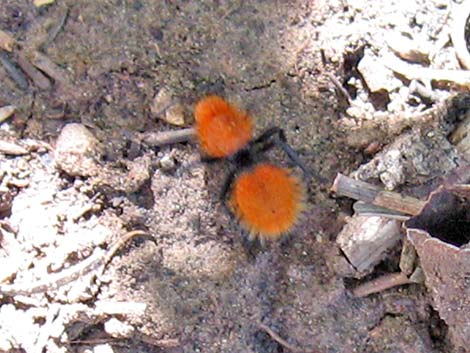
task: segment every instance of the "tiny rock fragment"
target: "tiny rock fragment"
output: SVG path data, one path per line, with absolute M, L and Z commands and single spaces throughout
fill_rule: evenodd
M 393 72 L 382 64 L 380 59 L 369 52 L 367 50 L 365 54 L 361 60 L 358 65 L 358 69 L 365 81 L 368 87 L 371 92 L 378 92 L 383 91 L 390 92 L 397 89 L 401 86 L 401 82 L 393 76 Z
M 150 106 L 150 111 L 153 118 L 157 118 L 165 121 L 173 125 L 180 126 L 185 125 L 185 112 L 183 106 L 175 100 L 174 100 L 170 91 L 166 88 L 162 88 L 154 97 Z
M 98 162 L 103 154 L 103 148 L 101 144 L 89 130 L 83 124 L 73 123 L 65 126 L 61 132 L 56 143 L 55 156 L 56 166 L 71 176 L 87 176 L 96 175 L 100 169 Z
M 421 283 L 420 284 L 425 282 L 425 277 L 424 272 L 421 267 L 417 267 L 414 272 L 413 272 L 409 278 L 411 282 L 417 283 Z
M 401 58 L 408 61 L 426 64 L 430 63 L 429 62 L 429 53 L 431 49 L 423 44 L 419 41 L 415 41 L 407 37 L 400 34 L 392 34 L 387 41 L 388 45 L 393 52 Z
M 34 5 L 37 7 L 39 7 L 52 4 L 56 1 L 54 0 L 33 0 Z
M 384 258 L 388 250 L 397 244 L 400 239 L 400 222 L 382 217 L 353 216 L 349 222 L 344 227 L 338 236 L 337 243 L 350 262 L 358 272 L 356 276 L 360 278 L 372 271 L 373 267 Z
M 8 33 L 4 31 L 0 30 L 0 48 L 5 50 L 9 52 L 11 52 L 13 49 L 15 42 L 14 38 Z
M 132 336 L 134 332 L 134 327 L 115 318 L 111 318 L 111 319 L 106 322 L 105 321 L 104 328 L 106 332 L 107 333 L 113 337 L 118 338 L 128 338 Z
M 128 315 L 143 316 L 147 308 L 147 304 L 140 302 L 128 302 L 110 301 L 103 300 L 95 302 L 95 311 L 97 315 Z
M 172 96 L 168 89 L 162 88 L 154 97 L 150 106 L 150 111 L 152 115 L 152 117 L 156 118 L 161 116 L 165 111 L 171 105 L 172 101 Z
M 173 125 L 179 126 L 183 126 L 185 123 L 184 109 L 182 105 L 178 103 L 178 104 L 173 105 L 167 109 L 164 118 L 165 121 Z
M 170 156 L 168 155 L 166 155 L 162 157 L 159 162 L 160 168 L 164 171 L 170 171 L 174 169 L 175 167 L 175 163 L 174 159 Z
M 114 353 L 114 351 L 111 345 L 109 344 L 98 344 L 100 345 L 96 345 L 93 349 L 93 353 Z
M 10 117 L 16 110 L 16 106 L 12 105 L 7 105 L 9 106 L 4 106 L 0 108 L 0 123 L 4 121 Z
M 401 272 L 408 276 L 412 274 L 415 269 L 416 261 L 417 257 L 416 252 L 412 244 L 406 239 L 404 239 L 403 244 L 399 265 Z

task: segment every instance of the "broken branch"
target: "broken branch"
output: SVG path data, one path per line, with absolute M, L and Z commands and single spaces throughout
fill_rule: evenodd
M 339 195 L 348 197 L 378 206 L 411 215 L 416 215 L 420 213 L 425 204 L 425 202 L 415 198 L 407 196 L 403 196 L 398 193 L 383 190 L 379 187 L 362 181 L 356 180 L 338 173 L 331 188 L 332 191 Z

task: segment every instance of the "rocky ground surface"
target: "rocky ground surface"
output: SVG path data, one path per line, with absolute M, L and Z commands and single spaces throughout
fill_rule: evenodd
M 458 261 L 459 273 L 445 272 L 454 281 L 439 281 L 440 267 L 430 265 L 427 250 L 413 237 L 426 279 L 408 281 L 402 286 L 387 285 L 359 295 L 369 280 L 402 270 L 402 246 L 407 242 L 401 219 L 395 221 L 392 234 L 365 257 L 371 260 L 359 268 L 341 244 L 352 245 L 342 226 L 351 221 L 352 200 L 332 194 L 330 188 L 337 173 L 354 176 L 392 190 L 424 200 L 439 179 L 469 161 L 467 97 L 454 94 L 465 90 L 470 80 L 462 68 L 456 43 L 452 40 L 459 3 L 450 0 L 367 1 L 180 1 L 122 0 L 77 1 L 3 0 L 0 5 L 0 312 L 0 352 L 208 352 L 272 353 L 287 352 L 404 352 L 409 353 L 466 352 L 470 316 L 449 314 L 445 291 L 451 290 L 453 303 L 468 294 L 469 260 Z M 198 146 L 194 141 L 158 146 L 147 136 L 192 126 L 194 102 L 208 93 L 218 94 L 251 113 L 258 133 L 271 126 L 283 127 L 290 143 L 304 162 L 321 177 L 308 181 L 307 208 L 300 223 L 283 241 L 263 245 L 245 240 L 239 225 L 225 210 L 218 197 L 228 167 L 227 163 L 201 164 Z M 464 242 L 452 240 L 452 256 L 468 255 Z M 290 165 L 284 154 L 273 150 L 265 157 L 282 165 Z

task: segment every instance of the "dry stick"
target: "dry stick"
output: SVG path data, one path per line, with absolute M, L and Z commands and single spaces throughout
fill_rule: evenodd
M 470 14 L 470 1 L 464 1 L 464 3 L 454 8 L 452 13 L 454 22 L 451 28 L 451 33 L 450 33 L 453 45 L 456 52 L 456 56 L 463 67 L 470 70 L 470 53 L 468 52 L 465 34 L 466 27 L 468 18 Z
M 455 70 L 435 69 L 427 68 L 416 65 L 409 64 L 391 55 L 384 58 L 384 65 L 393 71 L 405 77 L 410 80 L 415 80 L 445 82 L 450 82 L 460 86 L 470 86 L 470 72 L 467 70 Z
M 334 75 L 330 73 L 326 73 L 326 74 L 337 90 L 339 94 L 340 94 L 344 101 L 348 103 L 350 106 L 352 99 L 350 95 L 347 90 L 343 87 L 341 83 Z
M 358 201 L 353 204 L 353 211 L 357 214 L 361 216 L 380 216 L 401 221 L 406 221 L 411 217 L 408 215 L 406 215 L 400 212 L 393 211 L 387 208 L 378 206 L 368 203 L 362 201 Z
M 53 42 L 64 26 L 69 14 L 69 10 L 68 7 L 67 7 L 62 10 L 62 11 L 59 22 L 57 23 L 55 27 L 51 29 L 48 35 L 48 38 L 44 46 L 46 48 Z
M 410 197 L 401 195 L 393 192 L 385 191 L 378 187 L 365 182 L 350 178 L 338 173 L 331 189 L 339 195 L 342 195 L 380 207 L 407 214 L 414 216 L 420 213 L 426 202 Z M 353 295 L 357 297 L 362 297 L 388 289 L 397 286 L 416 282 L 408 278 L 406 274 L 400 272 L 398 273 L 387 274 L 367 282 L 359 286 L 353 290 Z
M 126 340 L 134 338 L 152 346 L 166 348 L 172 348 L 176 347 L 180 345 L 180 341 L 177 339 L 155 339 L 144 335 L 137 332 L 133 337 L 115 338 L 100 338 L 84 340 L 79 339 L 66 341 L 65 344 L 86 345 L 93 345 L 109 343 L 114 346 L 126 346 Z
M 0 51 L 0 63 L 4 66 L 5 70 L 21 89 L 26 90 L 28 87 L 28 83 L 25 77 L 22 72 L 18 69 L 17 69 L 15 65 L 4 52 Z
M 147 145 L 154 147 L 164 146 L 165 145 L 184 142 L 190 141 L 195 135 L 195 128 L 186 128 L 182 129 L 162 132 L 151 132 L 143 133 L 138 135 L 138 139 Z
M 360 285 L 353 290 L 353 295 L 357 297 L 364 297 L 374 293 L 377 293 L 396 286 L 407 284 L 416 283 L 410 280 L 404 273 L 400 272 L 398 273 L 393 273 L 384 275 Z
M 384 190 L 374 185 L 362 181 L 356 180 L 338 173 L 331 188 L 332 191 L 339 195 L 345 196 L 371 204 L 414 216 L 420 213 L 426 202 L 409 196 L 403 196 L 397 193 Z
M 6 141 L 0 140 L 0 153 L 8 155 L 23 155 L 28 153 L 28 150 L 27 150 L 23 147 L 15 143 L 10 142 Z
M 296 347 L 290 344 L 276 333 L 270 328 L 266 325 L 260 322 L 259 324 L 258 322 L 258 327 L 264 331 L 269 334 L 270 337 L 282 346 L 288 349 L 293 352 L 304 353 L 306 353 L 306 351 Z
M 56 82 L 61 84 L 65 86 L 69 84 L 69 79 L 67 71 L 59 66 L 54 62 L 50 58 L 44 54 L 38 51 L 33 51 L 30 55 L 29 59 L 30 59 L 32 64 L 37 68 L 42 71 Z
M 0 286 L 0 294 L 12 296 L 17 295 L 28 295 L 41 292 L 45 292 L 50 290 L 54 290 L 75 280 L 84 275 L 96 267 L 103 266 L 100 275 L 103 273 L 106 267 L 118 250 L 133 237 L 143 235 L 147 235 L 148 233 L 139 230 L 135 230 L 127 233 L 113 244 L 107 252 L 103 253 L 99 252 L 92 255 L 78 264 L 68 269 L 55 274 L 51 274 L 47 279 L 38 281 L 34 283 L 5 284 Z
M 51 87 L 51 83 L 49 79 L 40 71 L 33 66 L 26 57 L 23 52 L 19 52 L 17 58 L 18 64 L 21 68 L 31 79 L 38 88 L 45 90 L 49 89 Z

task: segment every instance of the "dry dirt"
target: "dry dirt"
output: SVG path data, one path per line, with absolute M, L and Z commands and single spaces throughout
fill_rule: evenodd
M 338 172 L 348 174 L 371 157 L 371 143 L 381 146 L 387 140 L 350 143 L 351 122 L 328 74 L 336 76 L 372 120 L 387 110 L 371 100 L 359 79 L 347 87 L 348 64 L 364 45 L 379 56 L 390 30 L 407 31 L 420 41 L 435 45 L 446 32 L 453 1 L 364 1 L 357 5 L 352 1 L 164 1 L 138 0 L 60 1 L 38 9 L 28 0 L 2 0 L 0 7 L 0 29 L 11 34 L 28 57 L 38 50 L 57 65 L 53 73 L 44 71 L 52 87 L 43 90 L 28 78 L 28 88 L 21 88 L 4 67 L 0 65 L 0 106 L 16 105 L 16 113 L 0 125 L 0 139 L 21 144 L 28 152 L 16 156 L 0 153 L 0 241 L 0 283 L 32 285 L 74 267 L 92 256 L 103 258 L 105 251 L 128 231 L 145 230 L 151 237 L 136 237 L 119 248 L 107 264 L 85 270 L 64 286 L 21 295 L 0 292 L 0 351 L 23 352 L 204 352 L 277 353 L 290 351 L 324 353 L 344 352 L 419 353 L 453 352 L 444 323 L 433 309 L 425 286 L 417 284 L 396 288 L 358 299 L 348 291 L 355 282 L 340 275 L 347 266 L 334 241 L 350 211 L 350 201 L 331 197 L 328 184 Z M 177 129 L 154 115 L 164 114 L 151 109 L 153 98 L 163 90 L 171 96 L 170 106 L 181 110 L 187 127 L 191 125 L 193 104 L 207 93 L 217 93 L 249 111 L 255 119 L 257 133 L 270 126 L 281 126 L 304 162 L 329 182 L 310 181 L 306 213 L 296 229 L 282 241 L 264 246 L 246 240 L 240 227 L 225 210 L 217 197 L 228 168 L 226 163 L 200 164 L 198 146 L 191 142 L 156 148 L 135 142 L 136 133 Z M 71 122 L 83 124 L 101 142 L 86 171 L 66 172 L 57 169 L 53 150 L 62 127 Z M 389 113 L 412 113 L 426 108 L 424 103 L 409 102 L 402 91 L 408 82 L 398 80 Z M 400 248 L 396 249 L 374 270 L 376 274 L 396 271 Z M 439 61 L 448 68 L 459 67 L 448 46 L 443 46 Z M 269 152 L 268 158 L 282 165 L 289 165 L 283 153 Z M 12 62 L 17 62 L 15 54 L 6 53 Z M 447 97 L 447 86 L 438 93 Z

